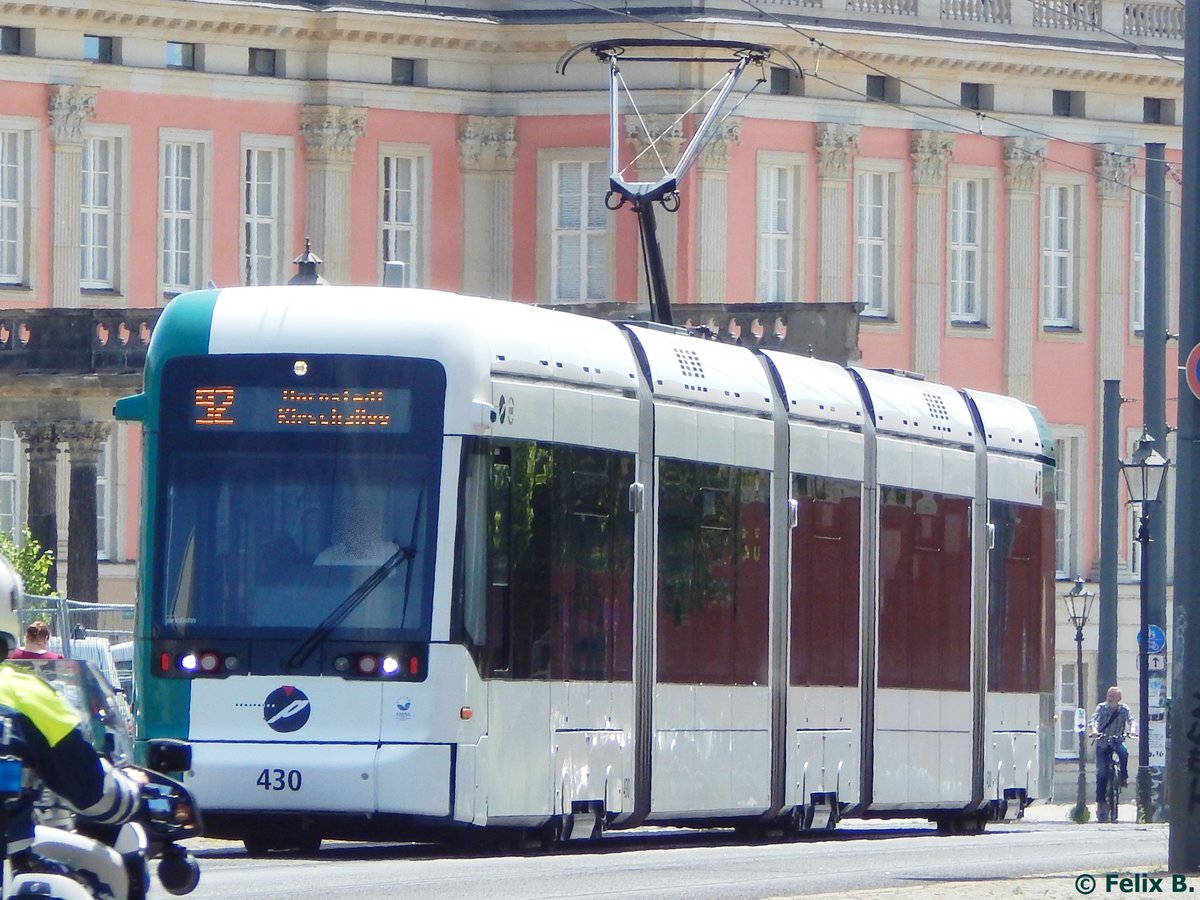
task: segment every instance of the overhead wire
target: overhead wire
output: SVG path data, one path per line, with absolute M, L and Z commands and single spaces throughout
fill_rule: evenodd
M 752 0 L 740 0 L 743 4 L 807 40 L 821 50 L 825 50 L 957 109 L 975 115 L 980 125 L 976 132 L 957 123 L 950 123 L 924 112 L 884 98 L 876 98 L 813 73 L 812 78 L 874 102 L 884 103 L 911 114 L 966 134 L 982 134 L 982 121 L 987 120 L 1045 139 L 1072 145 L 1091 152 L 1097 151 L 1097 145 L 1076 141 L 1056 135 L 995 115 L 994 112 L 974 109 L 884 70 L 843 50 L 828 44 L 770 12 L 759 8 Z M 1115 183 L 1136 192 L 1138 189 L 1117 179 L 1058 160 L 1044 160 L 1055 165 Z M 1143 157 L 1109 149 L 1109 156 L 1140 161 Z M 1018 151 L 1043 159 L 1041 154 L 1018 147 Z
M 752 0 L 739 0 L 746 6 L 809 41 L 820 52 L 825 50 L 959 110 L 975 115 L 980 124 L 976 131 L 957 123 L 953 123 L 895 101 L 876 97 L 817 74 L 818 66 L 805 75 L 867 101 L 886 105 L 959 133 L 997 138 L 1002 136 L 983 135 L 981 122 L 985 119 L 1037 137 L 1070 145 L 1092 152 L 1100 150 L 1097 145 L 1076 141 L 1046 132 L 994 115 L 992 111 L 977 110 L 895 75 L 832 45 L 828 44 L 768 11 L 760 9 Z M 1061 160 L 1047 158 L 1042 152 L 1017 145 L 1013 149 L 1037 161 L 1106 181 L 1139 194 L 1148 193 L 1118 178 L 1097 173 L 1094 169 L 1086 169 Z M 619 11 L 603 7 L 588 0 L 572 0 L 574 3 L 623 17 L 698 41 L 699 36 L 632 13 L 627 10 Z M 1141 161 L 1143 157 L 1114 150 L 1105 151 L 1110 157 Z M 1180 204 L 1164 199 L 1165 204 L 1179 208 Z

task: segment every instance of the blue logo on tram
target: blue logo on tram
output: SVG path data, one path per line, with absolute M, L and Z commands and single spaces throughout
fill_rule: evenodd
M 275 690 L 268 695 L 263 704 L 263 714 L 266 724 L 277 732 L 288 733 L 297 731 L 307 723 L 311 710 L 309 698 L 298 688 L 286 685 Z

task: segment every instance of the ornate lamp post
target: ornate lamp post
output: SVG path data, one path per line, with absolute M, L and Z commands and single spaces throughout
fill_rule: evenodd
M 1139 821 L 1150 822 L 1153 818 L 1149 764 L 1149 620 L 1149 587 L 1147 576 L 1151 538 L 1148 522 L 1147 504 L 1158 500 L 1164 483 L 1169 461 L 1157 451 L 1154 439 L 1145 427 L 1129 460 L 1121 461 L 1120 466 L 1127 485 L 1131 502 L 1140 504 L 1139 528 L 1136 538 L 1141 547 L 1140 588 L 1140 617 L 1138 743 L 1137 797 Z
M 1083 577 L 1077 577 L 1069 591 L 1063 594 L 1070 621 L 1074 627 L 1076 644 L 1077 706 L 1075 727 L 1078 734 L 1078 763 L 1077 802 L 1071 814 L 1073 822 L 1085 822 L 1088 816 L 1086 766 L 1086 710 L 1083 669 L 1083 630 L 1089 619 L 1096 592 L 1084 589 Z

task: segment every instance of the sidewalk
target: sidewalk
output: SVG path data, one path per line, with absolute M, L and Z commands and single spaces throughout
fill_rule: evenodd
M 1067 898 L 1082 900 L 1084 896 L 1076 887 L 1075 879 L 1079 871 L 1053 874 L 1015 877 L 993 880 L 970 880 L 927 883 L 911 887 L 805 895 L 803 900 L 840 900 L 844 898 L 858 898 L 864 900 L 887 897 L 910 898 L 914 900 L 1006 900 L 1063 900 Z M 1075 804 L 1071 803 L 1036 803 L 1025 810 L 1023 820 L 1033 822 L 1071 822 L 1070 814 Z M 1136 822 L 1137 809 L 1134 802 L 1119 805 L 1118 825 L 1107 825 L 1102 827 L 1121 827 L 1120 823 Z M 1095 827 L 1095 803 L 1089 807 L 1093 817 L 1087 827 Z

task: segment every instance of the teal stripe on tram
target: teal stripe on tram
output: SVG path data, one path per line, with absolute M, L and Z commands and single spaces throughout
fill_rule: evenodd
M 141 397 L 144 446 L 143 474 L 157 469 L 160 380 L 163 366 L 170 358 L 208 355 L 214 310 L 220 290 L 203 290 L 180 295 L 167 305 L 155 326 L 147 356 L 144 380 L 145 392 Z M 135 666 L 141 675 L 138 686 L 138 704 L 141 709 L 155 710 L 153 729 L 149 727 L 144 717 L 139 716 L 136 755 L 144 763 L 146 748 L 144 740 L 158 737 L 185 738 L 189 736 L 190 720 L 191 683 L 187 680 L 150 677 L 157 660 L 146 658 L 149 634 L 143 630 L 148 619 L 144 613 L 139 616 L 139 636 L 147 640 L 139 641 L 136 647 Z M 140 538 L 141 560 L 150 560 L 156 511 L 160 509 L 156 484 L 143 476 L 142 506 L 146 513 Z M 140 597 L 151 597 L 151 567 L 143 564 L 140 568 Z M 129 410 L 136 411 L 138 405 L 130 405 Z

